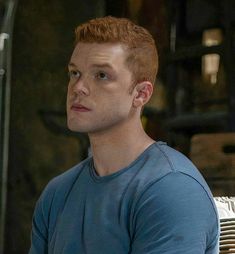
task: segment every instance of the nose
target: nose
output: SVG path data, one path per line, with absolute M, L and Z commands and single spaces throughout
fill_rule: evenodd
M 83 79 L 81 78 L 77 80 L 76 80 L 72 86 L 72 90 L 75 94 L 79 95 L 83 95 L 84 96 L 89 95 L 89 90 L 87 84 L 87 83 L 83 77 Z

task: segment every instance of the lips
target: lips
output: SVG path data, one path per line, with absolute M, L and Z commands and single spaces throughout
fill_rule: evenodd
M 71 106 L 71 110 L 79 112 L 85 112 L 92 111 L 90 109 L 86 107 L 81 104 L 74 104 Z

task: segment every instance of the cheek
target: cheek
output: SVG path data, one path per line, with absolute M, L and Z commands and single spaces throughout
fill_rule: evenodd
M 103 100 L 105 101 L 102 103 L 102 108 L 107 112 L 109 112 L 109 115 L 114 114 L 119 115 L 121 115 L 119 116 L 128 114 L 132 106 L 132 98 L 128 96 L 123 96 L 123 94 L 122 94 L 115 96 L 111 97 L 107 100 Z
M 72 95 L 71 87 L 69 85 L 67 88 L 66 104 L 68 108 L 68 105 Z
M 70 81 L 67 86 L 67 94 L 70 93 L 71 93 L 72 88 L 72 84 L 71 86 Z
M 73 93 L 72 86 L 70 85 L 68 85 L 67 90 L 67 102 L 68 100 L 68 99 L 72 97 Z

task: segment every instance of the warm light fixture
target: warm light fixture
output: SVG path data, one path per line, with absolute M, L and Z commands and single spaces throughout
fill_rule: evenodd
M 202 73 L 203 81 L 210 84 L 215 85 L 217 82 L 217 77 L 219 69 L 220 61 L 220 55 L 215 53 L 213 54 L 207 54 L 202 57 Z M 214 46 L 221 44 L 222 40 L 222 33 L 221 29 L 215 28 L 217 29 L 209 29 L 204 31 L 203 33 L 202 40 L 202 44 L 207 47 Z

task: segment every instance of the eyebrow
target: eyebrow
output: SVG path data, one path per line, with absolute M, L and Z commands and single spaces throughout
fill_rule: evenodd
M 100 68 L 108 68 L 113 69 L 112 65 L 111 65 L 107 63 L 103 63 L 105 64 L 92 64 L 91 67 Z
M 112 65 L 108 64 L 109 63 L 105 63 L 103 64 L 92 64 L 91 67 L 98 68 L 108 68 L 113 69 Z M 77 67 L 75 66 L 77 65 L 72 62 L 71 61 L 68 65 L 68 67 Z
M 71 61 L 68 65 L 68 67 L 75 67 L 77 66 L 73 63 Z

